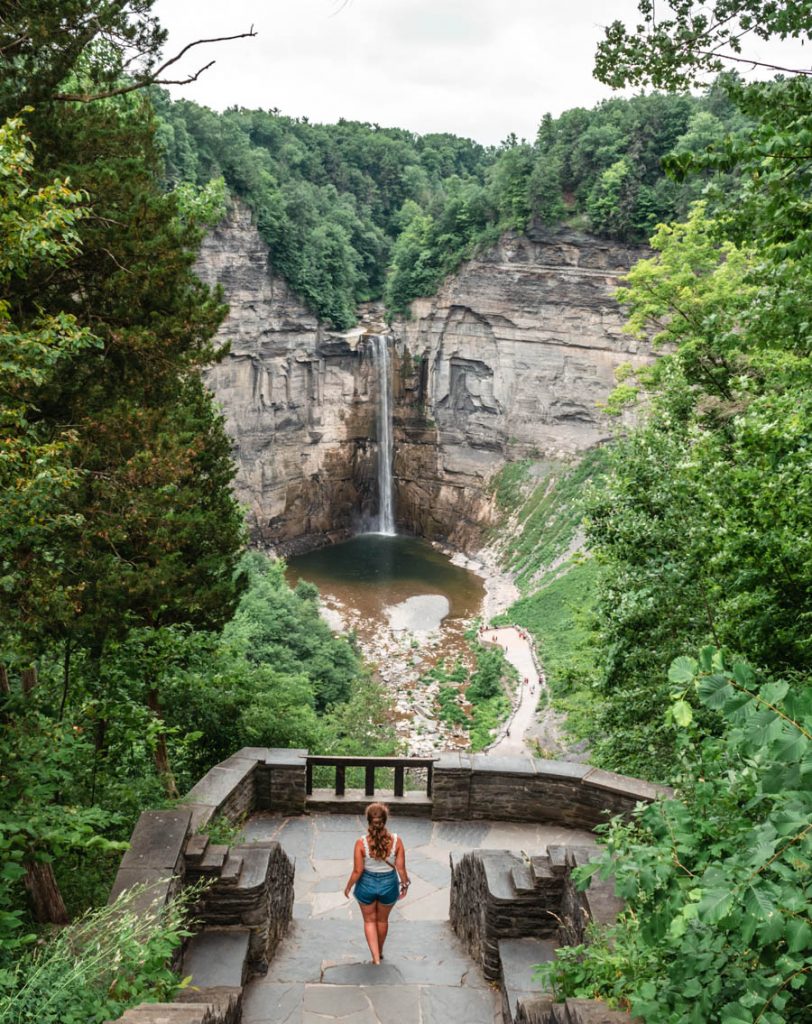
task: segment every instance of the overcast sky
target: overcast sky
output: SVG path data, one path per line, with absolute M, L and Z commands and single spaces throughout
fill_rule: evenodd
M 213 58 L 217 61 L 196 83 L 169 91 L 219 110 L 232 106 L 279 108 L 283 113 L 320 122 L 335 122 L 339 117 L 411 129 L 419 133 L 445 131 L 496 144 L 511 132 L 533 140 L 540 117 L 548 111 L 554 115 L 574 106 L 591 106 L 613 93 L 592 78 L 593 55 L 604 26 L 615 19 L 636 24 L 637 0 L 227 0 L 157 0 L 154 9 L 170 36 L 165 54 L 172 55 L 194 39 L 234 34 L 254 26 L 259 36 L 195 49 L 173 69 L 173 77 L 183 77 Z M 809 67 L 809 59 L 796 43 L 780 51 L 757 41 L 745 51 L 754 59 L 781 59 Z

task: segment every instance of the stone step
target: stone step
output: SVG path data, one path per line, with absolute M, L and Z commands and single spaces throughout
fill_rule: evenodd
M 524 863 L 520 863 L 511 868 L 510 875 L 517 895 L 534 895 L 536 890 L 536 884 L 535 874 L 531 867 Z
M 242 1019 L 243 988 L 219 986 L 199 990 L 188 986 L 176 996 L 176 1002 L 184 1004 L 205 1004 L 210 1007 L 217 1020 L 225 1024 L 235 1024 Z
M 246 928 L 207 928 L 192 937 L 184 953 L 182 973 L 184 977 L 191 975 L 191 985 L 198 989 L 229 988 L 238 988 L 244 985 L 248 974 L 247 959 L 249 950 L 250 930 Z
M 234 852 L 242 858 L 242 869 L 237 888 L 241 894 L 247 895 L 253 891 L 258 892 L 264 888 L 267 883 L 269 866 L 271 855 L 275 848 L 276 844 L 266 844 L 257 843 L 235 848 Z
M 210 841 L 208 836 L 202 833 L 198 833 L 190 837 L 186 845 L 184 853 L 187 865 L 196 866 L 200 863 L 205 853 Z
M 105 1024 L 202 1024 L 206 1019 L 210 1019 L 208 1004 L 153 1003 L 136 1006 L 128 1010 L 114 1022 L 105 1022 Z
M 243 867 L 243 858 L 235 851 L 231 849 L 222 867 L 219 879 L 218 884 L 222 886 L 236 886 L 240 878 Z
M 522 860 L 510 851 L 506 850 L 483 850 L 478 853 L 485 872 L 487 887 L 490 898 L 495 901 L 509 903 L 514 901 L 516 897 L 516 891 L 512 875 L 512 869 L 522 864 Z
M 550 858 L 546 856 L 532 856 L 530 860 L 530 864 L 533 876 L 537 883 L 545 883 L 563 873 L 554 871 Z
M 544 995 L 540 983 L 533 978 L 534 965 L 554 959 L 555 941 L 533 938 L 513 938 L 500 940 L 498 944 L 502 975 L 503 1009 L 504 1024 L 512 1024 L 516 1020 L 519 1004 L 527 1000 L 537 1000 Z
M 532 856 L 531 861 L 531 871 L 534 879 L 535 889 L 540 898 L 548 900 L 559 899 L 563 893 L 565 882 L 564 874 L 554 869 L 550 859 L 544 856 Z
M 213 844 L 209 844 L 203 856 L 195 869 L 197 873 L 210 875 L 217 874 L 221 871 L 229 852 L 229 848 L 227 845 Z
M 566 874 L 568 866 L 567 855 L 567 847 L 563 846 L 548 846 L 548 859 L 552 873 L 556 875 L 562 875 Z

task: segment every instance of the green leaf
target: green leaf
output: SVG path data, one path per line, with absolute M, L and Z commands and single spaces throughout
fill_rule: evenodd
M 739 684 L 747 689 L 751 689 L 756 684 L 756 677 L 752 668 L 745 662 L 739 661 L 734 664 L 732 669 L 734 677 Z
M 708 924 L 716 924 L 728 915 L 733 905 L 733 896 L 729 890 L 714 890 L 707 894 L 700 902 L 698 906 L 699 919 Z
M 690 725 L 693 719 L 693 711 L 689 703 L 683 700 L 679 700 L 673 704 L 672 709 L 674 720 L 679 727 L 684 728 Z
M 792 918 L 787 922 L 786 929 L 787 947 L 790 953 L 800 952 L 812 947 L 812 924 L 808 920 L 804 920 L 800 918 Z
M 759 920 L 767 920 L 773 917 L 777 913 L 777 909 L 775 905 L 763 890 L 756 886 L 750 885 L 745 889 L 743 901 L 744 906 L 748 913 L 752 915 Z
M 672 662 L 668 672 L 668 678 L 670 682 L 677 684 L 686 684 L 692 682 L 696 675 L 699 667 L 696 660 L 687 656 L 679 656 Z
M 720 1013 L 720 1024 L 752 1024 L 753 1020 L 753 1014 L 737 1002 L 735 1003 L 729 1003 L 722 1007 Z
M 699 661 L 702 671 L 708 673 L 712 671 L 713 665 L 713 659 L 717 649 L 711 645 L 706 645 L 700 649 L 699 656 Z
M 715 710 L 720 710 L 735 693 L 728 680 L 724 675 L 716 674 L 706 677 L 699 682 L 697 692 L 700 700 L 709 707 Z

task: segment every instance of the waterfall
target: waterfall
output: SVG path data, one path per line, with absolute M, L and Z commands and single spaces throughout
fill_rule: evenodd
M 378 388 L 377 418 L 379 503 L 378 532 L 389 536 L 396 535 L 394 512 L 392 470 L 393 456 L 392 421 L 392 390 L 389 363 L 388 339 L 386 335 L 372 335 L 374 357 L 377 368 Z

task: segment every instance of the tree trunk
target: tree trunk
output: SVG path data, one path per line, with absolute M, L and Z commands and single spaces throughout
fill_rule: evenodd
M 34 920 L 40 923 L 67 924 L 69 919 L 51 864 L 31 860 L 25 862 L 25 874 L 24 883 L 31 900 Z
M 37 670 L 34 666 L 21 670 L 21 679 L 23 692 L 26 697 L 28 697 L 37 684 Z
M 177 799 L 179 795 L 174 777 L 170 766 L 165 733 L 161 731 L 157 736 L 154 754 L 154 760 L 156 769 L 164 784 L 168 798 Z M 149 708 L 159 720 L 163 721 L 162 711 L 159 700 L 157 689 L 150 689 L 148 693 L 147 702 Z
M 63 720 L 66 703 L 68 695 L 70 678 L 71 641 L 69 637 L 65 641 L 65 646 L 63 662 L 63 688 L 59 714 L 59 722 Z
M 7 670 L 5 665 L 0 665 L 0 694 L 7 696 L 10 695 L 11 691 Z

